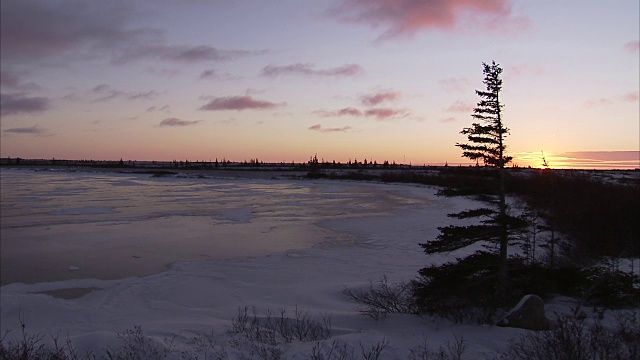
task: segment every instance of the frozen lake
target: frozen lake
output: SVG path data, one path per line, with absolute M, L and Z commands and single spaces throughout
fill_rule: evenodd
M 383 359 L 407 359 L 409 350 L 429 340 L 430 346 L 445 345 L 460 334 L 468 343 L 468 359 L 492 359 L 519 330 L 510 328 L 458 325 L 437 317 L 393 314 L 381 322 L 360 315 L 361 306 L 350 301 L 342 292 L 345 288 L 362 289 L 386 276 L 390 282 L 413 280 L 422 266 L 454 260 L 456 253 L 426 256 L 418 244 L 437 237 L 437 228 L 454 222 L 446 214 L 479 206 L 470 199 L 437 197 L 436 189 L 422 186 L 358 182 L 259 178 L 257 173 L 245 174 L 239 179 L 185 177 L 101 172 L 69 172 L 2 169 L 0 173 L 1 205 L 1 246 L 0 331 L 9 340 L 19 338 L 22 320 L 31 334 L 64 334 L 81 350 L 95 351 L 120 344 L 118 333 L 139 325 L 155 343 L 174 338 L 175 353 L 170 358 L 180 359 L 180 351 L 190 348 L 192 334 L 213 334 L 221 344 L 232 344 L 228 331 L 239 307 L 248 306 L 261 314 L 278 309 L 303 309 L 313 315 L 326 314 L 331 317 L 333 332 L 327 344 L 340 340 L 355 350 L 389 339 L 390 343 L 383 355 Z M 285 359 L 307 359 L 316 342 L 281 344 Z M 230 359 L 249 359 L 250 347 L 230 348 Z M 563 303 L 552 305 L 549 311 L 569 308 Z M 225 173 L 206 172 L 213 176 Z
M 351 236 L 320 225 L 326 220 L 387 215 L 399 207 L 426 202 L 401 188 L 362 183 L 343 183 L 316 181 L 249 179 L 223 179 L 180 176 L 153 177 L 147 174 L 92 172 L 38 171 L 24 169 L 2 169 L 0 177 L 1 201 L 1 284 L 42 282 L 83 278 L 113 279 L 148 275 L 166 270 L 171 263 L 181 260 L 225 259 L 260 256 L 287 250 L 304 248 L 323 242 L 348 242 Z

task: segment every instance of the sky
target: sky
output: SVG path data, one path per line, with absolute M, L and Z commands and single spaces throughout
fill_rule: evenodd
M 473 123 L 471 111 L 479 100 L 474 90 L 483 90 L 482 62 L 496 61 L 504 69 L 502 94 L 504 124 L 511 130 L 505 142 L 515 165 L 540 167 L 544 157 L 552 168 L 640 168 L 639 57 L 640 4 L 635 0 L 538 1 L 510 0 L 144 0 L 120 1 L 2 0 L 0 32 L 1 87 L 0 152 L 2 157 L 113 160 L 257 160 L 267 162 L 307 161 L 310 157 L 339 162 L 371 160 L 420 165 L 467 164 L 456 144 L 467 141 L 460 131 Z

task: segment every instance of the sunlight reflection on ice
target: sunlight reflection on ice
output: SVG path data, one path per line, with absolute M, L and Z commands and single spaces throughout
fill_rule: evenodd
M 29 170 L 2 170 L 2 224 L 0 228 L 2 240 L 2 284 L 14 282 L 35 282 L 92 277 L 105 279 L 147 275 L 167 269 L 168 265 L 178 260 L 221 259 L 264 255 L 275 252 L 308 247 L 324 241 L 343 241 L 349 236 L 318 226 L 319 221 L 338 218 L 383 215 L 399 205 L 415 203 L 415 199 L 397 194 L 390 187 L 372 196 L 371 184 L 353 184 L 337 186 L 331 183 L 300 181 L 194 179 L 184 178 L 152 178 L 147 174 L 36 172 Z M 68 272 L 69 265 L 80 267 L 78 271 Z

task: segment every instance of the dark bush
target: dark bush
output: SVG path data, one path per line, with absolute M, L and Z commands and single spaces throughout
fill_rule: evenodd
M 506 186 L 508 191 L 525 199 L 529 205 L 540 212 L 550 225 L 560 232 L 570 237 L 575 246 L 575 255 L 600 256 L 640 256 L 640 245 L 637 240 L 640 235 L 640 223 L 636 220 L 640 218 L 640 184 L 621 184 L 613 182 L 605 182 L 577 172 L 554 171 L 539 171 L 528 176 L 508 176 Z
M 456 322 L 465 322 L 486 323 L 491 322 L 493 316 L 497 309 L 497 300 L 495 296 L 497 282 L 498 256 L 485 252 L 479 252 L 464 259 L 458 259 L 456 263 L 449 263 L 439 266 L 431 266 L 419 270 L 420 278 L 414 282 L 414 295 L 419 309 L 424 312 L 442 315 Z
M 589 304 L 611 308 L 615 308 L 629 306 L 638 306 L 640 303 L 640 279 L 637 275 L 620 271 L 613 271 L 607 268 L 601 267 L 597 267 L 583 270 L 582 273 L 588 285 L 584 292 L 585 301 Z
M 553 359 L 564 360 L 636 360 L 640 355 L 640 323 L 635 313 L 627 313 L 618 317 L 615 325 L 607 328 L 599 321 L 589 324 L 584 317 L 568 316 L 560 317 L 555 328 L 549 331 L 542 331 L 538 332 L 532 331 L 522 335 L 511 341 L 505 352 L 501 355 L 500 359 L 517 360 L 546 360 Z
M 640 301 L 640 278 L 634 274 L 611 270 L 606 267 L 599 267 L 583 269 L 573 266 L 550 269 L 539 266 L 528 266 L 520 259 L 510 259 L 509 264 L 509 281 L 507 291 L 501 299 L 495 297 L 497 278 L 497 256 L 486 252 L 479 252 L 469 257 L 439 266 L 431 266 L 420 270 L 420 276 L 413 284 L 414 295 L 420 311 L 439 314 L 458 322 L 491 323 L 494 315 L 500 306 L 507 307 L 517 303 L 524 295 L 533 294 L 544 296 L 559 294 L 580 299 L 583 304 L 611 308 L 620 308 L 637 305 Z
M 345 288 L 343 292 L 347 297 L 356 302 L 366 307 L 359 312 L 375 320 L 381 319 L 392 313 L 407 313 L 414 314 L 418 312 L 416 305 L 411 293 L 412 287 L 410 283 L 401 282 L 401 283 L 390 284 L 385 275 L 381 280 L 375 283 L 370 281 L 368 288 L 364 289 L 353 289 Z

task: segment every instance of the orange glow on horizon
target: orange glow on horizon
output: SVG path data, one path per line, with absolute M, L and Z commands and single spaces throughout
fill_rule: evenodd
M 591 169 L 598 170 L 631 170 L 640 169 L 640 151 L 621 151 L 599 152 L 589 151 L 591 152 L 574 152 L 554 153 L 528 152 L 522 152 L 515 154 L 513 164 L 517 165 L 521 167 L 544 168 L 543 163 L 545 159 L 549 169 L 583 169 L 587 170 Z

